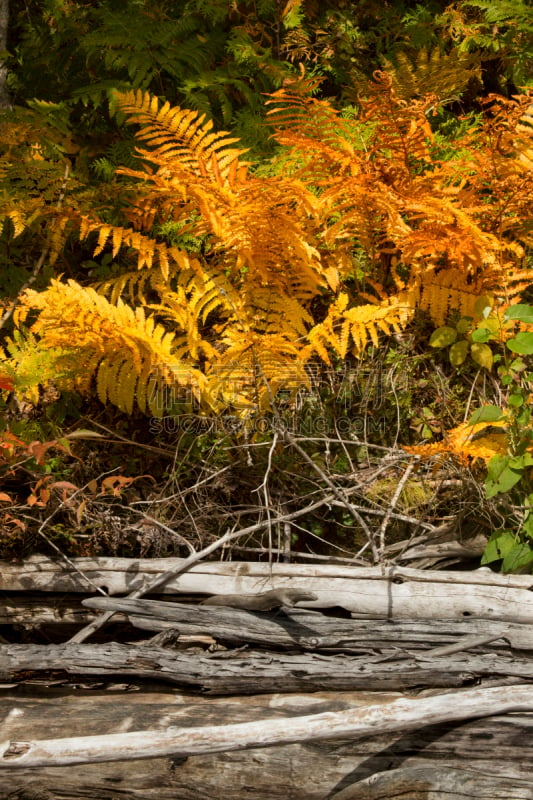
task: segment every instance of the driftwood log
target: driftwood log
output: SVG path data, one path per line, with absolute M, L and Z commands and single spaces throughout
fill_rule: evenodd
M 164 594 L 207 595 L 252 594 L 274 589 L 292 588 L 317 594 L 317 601 L 305 603 L 306 607 L 320 608 L 338 606 L 360 616 L 413 619 L 477 617 L 507 620 L 511 622 L 533 622 L 533 575 L 499 575 L 486 568 L 468 572 L 442 572 L 393 567 L 364 568 L 240 562 L 199 563 L 175 579 L 170 579 L 157 591 Z M 129 594 L 141 586 L 145 578 L 179 569 L 183 559 L 147 559 L 81 558 L 71 560 L 76 569 L 58 560 L 36 556 L 21 565 L 0 561 L 0 588 L 5 591 L 27 591 L 93 593 L 96 587 L 111 595 Z
M 425 726 L 412 731 L 387 732 L 364 737 L 314 741 L 182 758 L 172 756 L 150 759 L 79 765 L 74 769 L 55 767 L 13 767 L 1 771 L 0 798 L 60 800 L 122 800 L 126 798 L 153 800 L 199 800 L 257 798 L 268 800 L 336 800 L 352 797 L 368 800 L 403 800 L 407 797 L 433 800 L 476 797 L 485 800 L 530 800 L 533 772 L 533 713 L 516 712 L 505 715 Z M 2 739 L 14 741 L 109 734 L 140 730 L 166 731 L 173 726 L 193 728 L 253 722 L 259 720 L 291 720 L 307 713 L 356 712 L 363 705 L 377 701 L 374 694 L 321 693 L 313 695 L 278 694 L 260 697 L 212 699 L 186 696 L 173 692 L 128 692 L 115 685 L 78 693 L 36 686 L 28 687 L 25 692 L 5 690 L 1 696 Z M 464 792 L 451 791 L 451 778 L 464 781 Z M 396 694 L 381 694 L 377 697 L 383 706 L 398 698 Z M 406 786 L 417 787 L 418 794 L 406 794 Z M 450 706 L 460 701 L 460 695 L 453 693 Z
M 313 692 L 328 689 L 336 691 L 365 690 L 386 691 L 427 687 L 459 687 L 471 685 L 482 678 L 511 678 L 515 680 L 533 680 L 533 659 L 499 654 L 455 654 L 433 659 L 400 658 L 389 660 L 385 658 L 351 657 L 340 653 L 334 657 L 315 654 L 288 655 L 255 651 L 239 654 L 216 653 L 207 655 L 174 653 L 162 648 L 108 643 L 96 645 L 0 645 L 0 680 L 8 683 L 44 673 L 74 676 L 94 676 L 108 681 L 116 679 L 164 681 L 207 694 L 223 695 L 268 693 L 277 690 L 287 692 Z

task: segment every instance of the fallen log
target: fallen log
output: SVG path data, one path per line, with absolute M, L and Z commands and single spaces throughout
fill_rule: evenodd
M 214 752 L 238 750 L 284 744 L 341 738 L 359 738 L 399 731 L 407 731 L 445 722 L 523 711 L 533 712 L 533 691 L 531 685 L 522 685 L 463 690 L 460 694 L 460 702 L 450 703 L 450 694 L 444 694 L 421 698 L 400 698 L 384 704 L 372 705 L 336 712 L 330 711 L 278 720 L 266 720 L 202 728 L 170 728 L 165 731 L 150 730 L 60 739 L 9 741 L 0 742 L 0 770 L 22 767 L 35 768 L 161 757 L 186 757 Z
M 501 575 L 485 569 L 468 572 L 431 572 L 398 567 L 368 568 L 290 564 L 269 564 L 249 562 L 204 562 L 193 566 L 190 570 L 167 582 L 160 590 L 163 594 L 238 595 L 258 593 L 273 589 L 299 589 L 317 594 L 317 601 L 304 603 L 308 607 L 320 608 L 338 606 L 360 616 L 396 619 L 476 617 L 526 623 L 533 622 L 533 575 Z M 37 555 L 20 566 L 0 561 L 0 590 L 17 591 L 89 592 L 96 586 L 111 595 L 130 593 L 142 585 L 147 577 L 179 569 L 182 559 L 109 559 L 87 558 L 73 559 L 76 570 L 61 562 Z M 79 572 L 86 574 L 86 580 L 82 579 Z
M 398 656 L 400 648 L 417 651 L 446 645 L 459 644 L 462 637 L 485 637 L 487 642 L 501 640 L 500 647 L 533 651 L 533 629 L 528 625 L 473 618 L 458 620 L 375 620 L 345 619 L 298 608 L 294 609 L 287 608 L 276 614 L 251 613 L 240 609 L 139 599 L 94 597 L 82 600 L 82 605 L 89 608 L 119 611 L 126 615 L 133 626 L 154 631 L 173 629 L 188 635 L 208 635 L 230 646 L 250 645 L 262 647 L 289 648 L 350 653 L 371 652 Z
M 370 778 L 330 796 L 331 800 L 411 800 L 432 800 L 474 798 L 490 800 L 529 800 L 533 797 L 530 780 L 507 779 L 503 777 L 487 776 L 478 774 L 469 770 L 451 770 L 433 765 L 406 769 L 402 768 L 374 775 Z
M 253 650 L 206 653 L 174 652 L 158 646 L 109 643 L 95 645 L 0 645 L 0 681 L 14 682 L 41 675 L 97 676 L 106 680 L 118 679 L 164 681 L 186 689 L 221 695 L 269 693 L 280 689 L 285 692 L 342 691 L 393 691 L 423 686 L 436 688 L 462 687 L 482 678 L 511 678 L 517 680 L 533 679 L 533 659 L 514 653 L 453 653 L 439 657 L 418 658 L 410 654 L 382 655 L 326 655 L 315 653 L 286 654 Z
M 348 788 L 364 787 L 363 800 L 405 800 L 406 794 L 370 794 L 373 775 L 378 780 L 402 771 L 429 770 L 439 774 L 464 772 L 478 777 L 479 794 L 470 782 L 460 800 L 520 800 L 531 796 L 520 792 L 533 781 L 533 714 L 517 712 L 509 715 L 446 723 L 409 732 L 388 733 L 356 739 L 337 739 L 210 754 L 183 759 L 165 758 L 79 765 L 74 769 L 57 767 L 13 768 L 1 771 L 0 798 L 41 798 L 73 800 L 169 800 L 212 800 L 221 796 L 226 800 L 241 800 L 245 796 L 255 800 L 325 800 Z M 1 693 L 2 738 L 14 740 L 72 736 L 176 726 L 196 727 L 290 717 L 304 713 L 354 709 L 370 702 L 388 702 L 395 697 L 360 694 L 277 695 L 256 697 L 215 699 L 160 692 L 125 692 L 110 686 L 89 692 L 68 693 L 31 686 L 22 693 Z M 420 797 L 439 800 L 437 793 Z M 509 791 L 509 785 L 517 788 L 516 795 Z M 497 793 L 504 786 L 506 794 Z

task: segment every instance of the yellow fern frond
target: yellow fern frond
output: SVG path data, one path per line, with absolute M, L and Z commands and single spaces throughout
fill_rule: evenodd
M 129 120 L 142 126 L 138 136 L 150 145 L 151 151 L 144 151 L 143 155 L 163 166 L 170 163 L 174 171 L 180 167 L 188 171 L 192 170 L 199 176 L 206 173 L 219 174 L 225 178 L 229 173 L 232 163 L 239 160 L 246 150 L 231 147 L 240 140 L 225 132 L 212 132 L 213 122 L 197 112 L 172 106 L 167 102 L 160 106 L 158 99 L 140 90 L 135 90 L 118 96 L 118 105 Z
M 461 269 L 444 269 L 432 274 L 426 273 L 423 280 L 417 282 L 415 293 L 415 300 L 417 307 L 427 312 L 436 326 L 444 325 L 453 312 L 458 312 L 460 316 L 474 316 L 474 310 L 477 299 L 484 293 L 485 288 L 482 279 L 468 280 L 468 276 Z
M 122 247 L 129 247 L 138 253 L 137 265 L 139 270 L 143 269 L 151 270 L 156 262 L 164 278 L 168 279 L 171 270 L 170 261 L 172 260 L 183 269 L 190 269 L 198 262 L 194 259 L 190 259 L 186 252 L 176 247 L 170 247 L 147 236 L 137 231 L 118 226 L 103 225 L 98 221 L 84 216 L 80 221 L 80 238 L 84 239 L 93 233 L 98 233 L 98 240 L 94 252 L 94 256 L 100 255 L 110 240 L 112 244 L 112 255 L 114 259 Z
M 207 375 L 210 393 L 219 402 L 231 406 L 244 416 L 269 409 L 277 393 L 282 390 L 294 393 L 304 386 L 308 386 L 308 377 L 298 347 L 281 334 L 269 334 L 245 333 L 234 328 L 227 331 L 222 339 L 226 348 L 215 363 L 211 365 Z
M 146 317 L 142 307 L 133 309 L 119 299 L 115 306 L 94 290 L 83 288 L 72 280 L 65 284 L 55 280 L 44 293 L 26 292 L 22 305 L 40 312 L 30 331 L 39 337 L 41 348 L 61 350 L 64 355 L 73 354 L 78 362 L 74 380 L 77 388 L 85 392 L 89 390 L 92 378 L 96 376 L 97 394 L 103 403 L 110 401 L 124 411 L 131 412 L 135 397 L 142 411 L 163 414 L 164 408 L 157 398 L 164 386 L 190 390 L 200 400 L 205 380 L 204 375 L 190 364 L 180 365 L 176 356 L 175 335 L 169 332 L 152 317 Z
M 21 234 L 27 228 L 27 222 L 26 215 L 22 213 L 21 208 L 13 208 L 8 205 L 1 208 L 0 211 L 0 216 L 11 221 L 15 238 Z
M 385 300 L 376 304 L 359 305 L 347 308 L 348 296 L 342 293 L 335 303 L 330 306 L 328 315 L 324 321 L 314 326 L 307 335 L 309 345 L 302 351 L 307 359 L 313 350 L 327 363 L 329 363 L 328 349 L 334 349 L 342 359 L 346 356 L 351 338 L 353 345 L 353 354 L 360 357 L 370 342 L 379 346 L 379 332 L 389 335 L 394 331 L 399 332 L 413 313 L 413 309 L 407 307 L 394 298 Z

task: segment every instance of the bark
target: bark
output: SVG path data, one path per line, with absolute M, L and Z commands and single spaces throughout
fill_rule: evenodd
M 478 636 L 492 642 L 499 641 L 499 648 L 533 649 L 533 629 L 528 625 L 472 618 L 457 620 L 376 620 L 346 619 L 302 609 L 285 609 L 275 614 L 252 613 L 232 608 L 190 605 L 163 601 L 95 597 L 82 600 L 83 606 L 103 610 L 113 609 L 127 615 L 132 624 L 147 630 L 160 631 L 173 628 L 186 635 L 208 635 L 223 643 L 234 646 L 249 645 L 264 647 L 286 648 L 349 653 L 378 653 L 385 657 L 400 656 L 402 648 L 409 655 L 424 654 L 424 650 L 447 645 L 457 645 L 457 650 L 468 649 L 461 644 L 463 638 Z
M 400 769 L 379 774 L 372 777 L 331 796 L 331 800 L 405 800 L 408 796 L 409 800 L 464 800 L 464 798 L 476 798 L 480 800 L 530 800 L 533 796 L 530 782 L 513 780 L 492 776 L 488 777 L 466 770 L 450 770 L 428 766 L 408 769 Z
M 455 653 L 442 657 L 422 659 L 411 656 L 352 656 L 341 654 L 335 656 L 310 653 L 290 655 L 252 650 L 208 653 L 170 651 L 158 646 L 107 643 L 96 645 L 0 645 L 0 680 L 11 682 L 52 675 L 56 678 L 63 676 L 91 676 L 109 680 L 117 679 L 165 681 L 185 689 L 220 695 L 268 693 L 275 691 L 294 692 L 371 690 L 376 691 L 390 691 L 420 687 L 449 688 L 469 685 L 482 678 L 510 678 L 516 680 L 533 679 L 533 659 L 515 654 L 497 652 L 485 654 Z

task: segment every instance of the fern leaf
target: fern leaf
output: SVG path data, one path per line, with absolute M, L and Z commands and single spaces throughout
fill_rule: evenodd
M 163 413 L 164 406 L 160 402 L 164 385 L 186 388 L 186 384 L 179 383 L 180 377 L 186 375 L 192 389 L 199 397 L 206 382 L 202 373 L 190 364 L 182 370 L 176 370 L 175 334 L 167 331 L 151 317 L 146 317 L 143 308 L 132 309 L 120 300 L 113 306 L 103 295 L 99 295 L 92 289 L 84 289 L 73 281 L 63 284 L 58 281 L 52 281 L 50 288 L 44 293 L 27 292 L 24 302 L 27 308 L 38 310 L 39 315 L 31 330 L 39 338 L 42 349 L 59 351 L 63 358 L 70 353 L 77 358 L 83 387 L 88 391 L 92 376 L 96 377 L 97 395 L 103 403 L 110 401 L 124 411 L 131 412 L 136 393 L 138 405 L 142 410 L 151 409 Z

